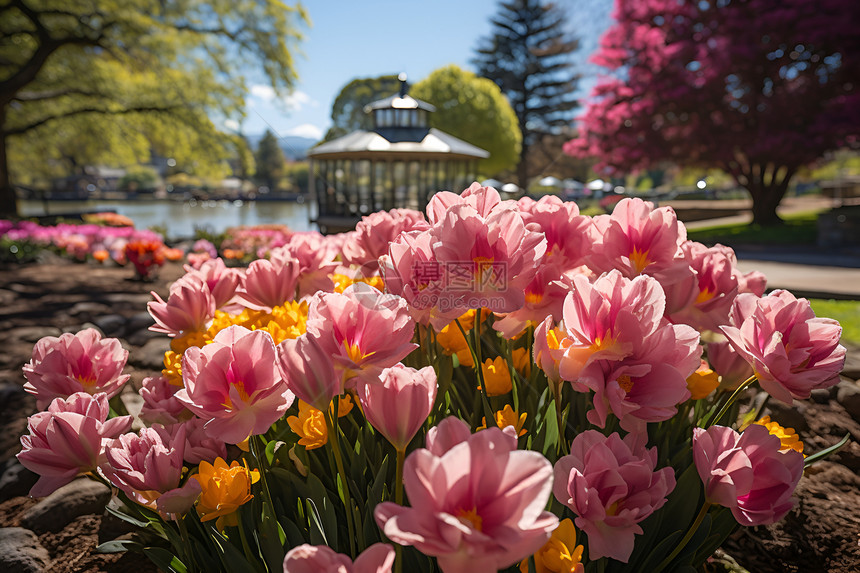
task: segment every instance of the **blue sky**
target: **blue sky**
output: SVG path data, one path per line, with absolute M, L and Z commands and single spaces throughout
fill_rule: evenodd
M 263 82 L 251 83 L 245 120 L 240 127 L 245 134 L 259 134 L 270 128 L 277 136 L 296 135 L 318 139 L 329 128 L 332 103 L 343 86 L 355 78 L 406 72 L 411 83 L 418 82 L 434 70 L 449 64 L 471 69 L 469 62 L 480 39 L 491 33 L 490 17 L 497 11 L 497 0 L 433 0 L 421 2 L 406 0 L 308 0 L 305 4 L 313 25 L 304 29 L 305 38 L 296 57 L 296 65 L 299 78 L 293 93 L 283 98 L 276 97 L 271 88 Z M 558 5 L 567 12 L 570 31 L 580 38 L 583 48 L 576 57 L 590 80 L 595 71 L 585 64 L 587 54 L 596 47 L 598 37 L 609 23 L 611 0 L 559 0 Z M 228 123 L 229 128 L 236 129 L 238 124 Z

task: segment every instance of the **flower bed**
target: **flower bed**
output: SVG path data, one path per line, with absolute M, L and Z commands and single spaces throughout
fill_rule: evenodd
M 165 570 L 271 568 L 298 570 L 302 561 L 347 562 L 320 544 L 356 559 L 355 569 L 393 565 L 395 541 L 404 570 L 484 571 L 514 566 L 538 570 L 669 570 L 702 562 L 738 524 L 770 523 L 784 516 L 805 462 L 791 431 L 758 417 L 740 398 L 753 373 L 775 399 L 807 398 L 812 389 L 834 384 L 844 356 L 834 322 L 815 318 L 805 302 L 780 292 L 764 297 L 763 276 L 738 274 L 730 250 L 689 244 L 671 211 L 633 200 L 620 203 L 611 217 L 581 218 L 573 205 L 554 201 L 501 203 L 493 190 L 474 187 L 460 196 L 440 192 L 428 208 L 427 219 L 401 212 L 371 215 L 346 239 L 300 234 L 243 272 L 211 260 L 175 283 L 168 298 L 149 303 L 158 330 L 173 338 L 162 376 L 144 381 L 142 417 L 150 427 L 127 434 L 129 419 L 111 414 L 106 403 L 122 387 L 125 356 L 116 343 L 87 332 L 39 341 L 27 370 L 28 388 L 48 411 L 33 416 L 20 460 L 43 476 L 32 493 L 45 494 L 82 472 L 110 482 L 126 505 L 124 514 L 154 534 L 146 553 Z M 244 455 L 224 444 L 248 446 Z

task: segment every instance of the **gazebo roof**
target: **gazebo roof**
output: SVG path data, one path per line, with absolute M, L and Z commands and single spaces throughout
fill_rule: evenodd
M 381 109 L 423 109 L 432 112 L 436 111 L 436 107 L 424 101 L 418 100 L 407 94 L 396 94 L 387 98 L 370 103 L 363 108 L 364 113 L 370 113 L 374 110 Z
M 353 154 L 364 157 L 368 154 L 395 154 L 402 153 L 435 155 L 439 154 L 452 157 L 487 158 L 490 154 L 486 151 L 435 128 L 413 128 L 391 127 L 368 131 L 359 130 L 318 146 L 308 151 L 308 155 L 315 158 L 341 157 L 347 160 L 346 154 Z M 425 106 L 429 105 L 406 96 L 410 100 Z M 370 105 L 375 105 L 387 100 L 382 100 Z M 392 96 L 399 99 L 405 99 L 398 96 Z

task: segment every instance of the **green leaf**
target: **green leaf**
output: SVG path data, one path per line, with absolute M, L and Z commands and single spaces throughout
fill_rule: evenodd
M 157 566 L 161 569 L 173 573 L 187 573 L 187 569 L 184 563 L 175 555 L 166 549 L 158 547 L 145 547 L 142 552 Z
M 126 540 L 117 539 L 100 544 L 96 548 L 96 552 L 101 553 L 119 553 L 129 551 L 138 551 L 142 550 L 143 546 L 142 544 L 136 541 L 126 539 Z
M 109 506 L 105 507 L 106 512 L 126 522 L 134 525 L 141 528 L 146 528 L 150 525 L 150 521 L 135 518 L 128 514 L 120 511 Z
M 326 535 L 325 529 L 316 507 L 312 499 L 306 499 L 308 519 L 310 528 L 310 543 L 313 545 L 329 545 Z
M 846 434 L 845 437 L 836 444 L 812 455 L 808 456 L 804 461 L 804 468 L 834 453 L 844 446 L 851 438 L 850 434 Z

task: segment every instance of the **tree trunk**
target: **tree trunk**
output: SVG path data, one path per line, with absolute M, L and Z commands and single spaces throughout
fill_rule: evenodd
M 795 167 L 765 166 L 754 166 L 741 182 L 751 195 L 752 201 L 753 224 L 764 226 L 776 226 L 783 223 L 776 210 L 786 193 L 791 179 L 796 171 Z M 782 171 L 782 175 L 778 176 L 778 171 Z
M 0 131 L 0 218 L 7 219 L 13 219 L 18 217 L 18 212 L 17 199 L 14 188 L 11 183 L 8 167 L 7 150 L 6 146 L 7 138 L 4 132 Z M 3 123 L 2 114 L 0 117 L 0 127 Z

